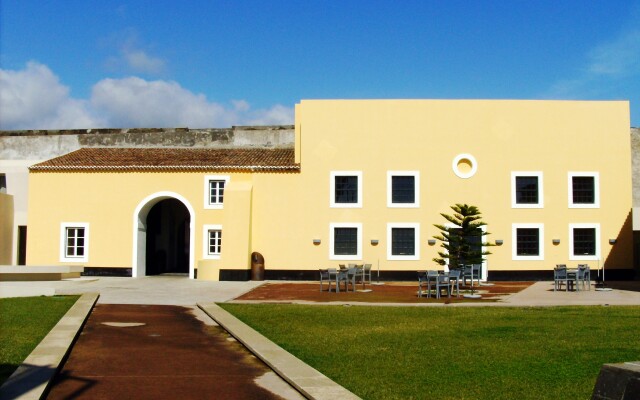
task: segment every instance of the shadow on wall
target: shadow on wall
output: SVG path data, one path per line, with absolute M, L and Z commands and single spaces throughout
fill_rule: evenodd
M 609 254 L 604 262 L 605 271 L 605 280 L 626 279 L 633 279 L 639 275 L 634 267 L 634 245 L 632 225 L 632 215 L 630 210 L 617 236 L 615 244 L 610 244 L 608 240 L 613 238 L 602 238 L 606 241 L 604 245 L 611 247 Z

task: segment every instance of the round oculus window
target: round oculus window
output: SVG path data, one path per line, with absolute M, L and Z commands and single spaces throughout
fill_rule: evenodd
M 466 179 L 472 177 L 477 171 L 477 161 L 472 155 L 468 154 L 458 154 L 454 159 L 452 163 L 452 167 L 454 172 L 458 177 Z

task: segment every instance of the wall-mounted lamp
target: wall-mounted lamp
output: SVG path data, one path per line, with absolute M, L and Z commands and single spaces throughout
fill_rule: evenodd
M 560 239 L 552 239 L 552 243 L 555 245 L 561 244 L 560 243 Z
M 321 244 L 321 239 L 313 239 L 313 243 L 314 245 L 318 245 Z
M 609 239 L 609 244 L 613 245 L 614 244 L 617 242 L 617 239 Z
M 436 240 L 432 239 L 430 239 L 427 241 L 430 246 L 432 246 L 436 244 Z
M 503 240 L 501 239 L 497 239 L 496 241 L 495 239 L 495 244 L 499 246 L 501 246 L 503 244 Z
M 379 240 L 375 239 L 371 239 L 371 245 L 373 246 L 377 246 L 379 242 Z

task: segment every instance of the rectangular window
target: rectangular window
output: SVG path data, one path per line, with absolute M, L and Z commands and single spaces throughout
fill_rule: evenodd
M 61 223 L 61 239 L 60 262 L 88 262 L 88 248 L 89 226 L 85 223 Z
M 543 224 L 535 223 L 530 224 L 512 224 L 512 260 L 544 260 L 544 228 Z
M 387 252 L 387 260 L 419 260 L 419 223 L 389 223 L 387 226 L 387 241 L 388 245 Z
M 362 208 L 362 171 L 332 171 L 330 175 L 330 207 L 339 208 Z
M 204 207 L 207 209 L 223 209 L 225 188 L 227 187 L 230 177 L 226 175 L 207 175 L 205 178 L 205 192 Z
M 357 243 L 358 245 L 357 236 L 357 228 L 334 228 L 334 255 L 357 255 Z
M 335 203 L 358 203 L 358 176 L 335 176 Z
M 516 178 L 516 204 L 536 204 L 539 202 L 538 191 L 538 177 L 530 176 L 520 176 Z
M 209 233 L 209 247 L 208 251 L 209 255 L 218 255 L 220 254 L 221 246 L 221 231 L 219 230 L 210 230 Z
M 598 260 L 600 256 L 600 225 L 596 223 L 581 223 L 579 224 L 570 224 L 569 227 L 570 250 L 569 259 L 581 261 L 584 260 Z
M 387 206 L 391 208 L 414 208 L 419 207 L 419 171 L 387 171 Z
M 539 229 L 535 228 L 517 228 L 517 256 L 539 256 L 540 250 L 540 240 Z
M 595 228 L 577 228 L 573 230 L 573 252 L 575 256 L 587 255 L 592 256 L 596 254 L 595 247 Z
M 359 223 L 332 223 L 330 226 L 330 259 L 335 260 L 360 260 L 362 257 L 362 225 Z
M 225 180 L 209 180 L 209 204 L 223 204 Z
M 568 174 L 569 196 L 569 208 L 599 208 L 599 173 L 595 172 L 571 172 Z
M 392 255 L 397 256 L 405 256 L 409 255 L 411 256 L 415 255 L 415 230 L 412 228 L 392 228 Z
M 66 258 L 72 258 L 83 257 L 85 252 L 85 229 L 81 227 L 66 227 L 66 236 L 67 240 L 66 249 Z
M 222 225 L 204 225 L 203 230 L 203 258 L 208 259 L 219 259 L 221 254 L 222 234 Z
M 512 208 L 543 208 L 543 193 L 542 172 L 512 172 Z

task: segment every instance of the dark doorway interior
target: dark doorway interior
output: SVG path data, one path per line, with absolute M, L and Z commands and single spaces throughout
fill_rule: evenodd
M 173 274 L 189 274 L 189 250 L 190 244 L 189 235 L 190 215 L 184 204 L 175 199 L 167 199 L 159 202 L 152 207 L 147 216 L 146 249 L 146 275 Z
M 18 226 L 18 242 L 17 251 L 18 249 L 17 256 L 17 265 L 26 265 L 26 257 L 27 235 L 27 226 Z

